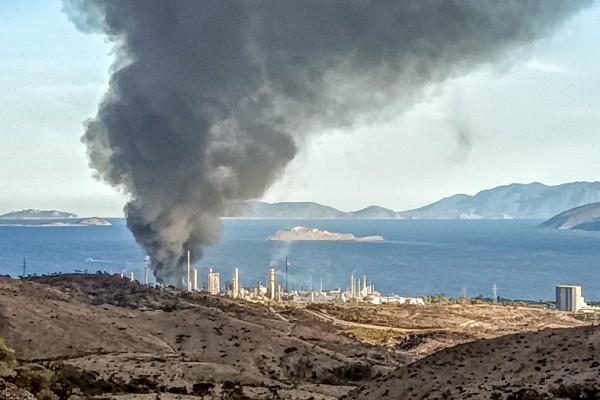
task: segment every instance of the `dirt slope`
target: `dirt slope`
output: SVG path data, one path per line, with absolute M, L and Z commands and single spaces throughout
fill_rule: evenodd
M 348 386 L 391 370 L 390 366 L 406 363 L 401 356 L 337 334 L 334 329 L 325 329 L 318 324 L 282 320 L 266 308 L 198 294 L 184 294 L 146 287 L 112 276 L 98 275 L 44 277 L 23 281 L 0 278 L 0 334 L 14 348 L 21 359 L 68 364 L 92 373 L 97 377 L 121 384 L 137 380 L 141 377 L 149 381 L 148 387 L 168 389 L 185 387 L 190 390 L 194 383 L 208 381 L 219 383 L 230 381 L 249 386 L 290 388 L 308 384 L 334 385 L 346 389 L 334 392 L 334 398 L 348 390 Z M 299 393 L 297 398 L 307 397 Z
M 347 399 L 497 399 L 501 399 L 600 398 L 600 385 L 597 380 L 600 375 L 600 328 L 590 326 L 570 329 L 555 329 L 511 335 L 464 344 L 442 350 L 405 367 L 401 367 L 391 374 L 368 383 L 349 395 Z

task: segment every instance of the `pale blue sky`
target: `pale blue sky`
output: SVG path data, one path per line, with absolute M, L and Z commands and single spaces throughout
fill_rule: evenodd
M 328 132 L 314 138 L 290 165 L 286 174 L 264 198 L 268 201 L 316 201 L 345 210 L 357 209 L 376 204 L 398 210 L 417 207 L 459 192 L 472 194 L 480 190 L 507 183 L 540 181 L 547 184 L 600 179 L 600 2 L 566 23 L 552 36 L 524 49 L 519 49 L 501 64 L 481 66 L 469 75 L 429 88 L 423 101 L 404 114 L 388 115 L 376 124 L 357 127 L 351 132 Z M 0 213 L 23 208 L 59 209 L 85 215 L 119 216 L 126 198 L 114 189 L 94 180 L 86 160 L 84 147 L 80 142 L 84 121 L 95 115 L 97 105 L 106 89 L 111 61 L 111 46 L 99 35 L 86 35 L 77 31 L 62 12 L 60 0 L 0 1 L 0 112 Z M 458 128 L 467 135 L 460 140 Z

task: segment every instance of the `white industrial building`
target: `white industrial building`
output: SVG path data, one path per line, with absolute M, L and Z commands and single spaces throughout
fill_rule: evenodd
M 573 285 L 557 285 L 556 288 L 556 308 L 561 311 L 578 312 L 580 309 L 588 307 L 587 302 L 586 304 L 582 295 L 582 290 L 581 286 Z

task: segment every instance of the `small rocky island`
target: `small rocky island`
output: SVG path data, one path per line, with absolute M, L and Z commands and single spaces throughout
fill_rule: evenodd
M 357 237 L 352 234 L 346 233 L 334 233 L 324 230 L 320 230 L 316 228 L 310 228 L 298 226 L 288 230 L 280 230 L 267 238 L 268 240 L 291 241 L 342 241 L 365 242 L 373 242 L 384 241 L 383 236 L 373 236 Z

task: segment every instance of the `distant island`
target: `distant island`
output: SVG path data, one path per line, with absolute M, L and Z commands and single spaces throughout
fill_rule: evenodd
M 559 214 L 551 218 L 540 225 L 542 227 L 560 229 L 569 229 L 595 231 L 600 231 L 600 202 L 597 202 L 588 204 L 570 209 Z
M 63 219 L 78 218 L 78 215 L 76 214 L 54 210 L 44 210 L 26 209 L 28 210 L 15 211 L 0 215 L 0 219 Z
M 111 223 L 101 218 L 96 217 L 84 218 L 79 218 L 76 214 L 53 210 L 37 210 L 29 209 L 26 210 L 10 212 L 6 214 L 0 215 L 0 226 L 23 226 L 46 227 L 75 226 L 110 226 Z
M 371 242 L 384 241 L 383 236 L 373 236 L 357 237 L 352 234 L 346 233 L 334 233 L 323 230 L 298 226 L 288 230 L 280 230 L 267 238 L 268 240 L 289 241 L 342 241 L 365 242 Z

